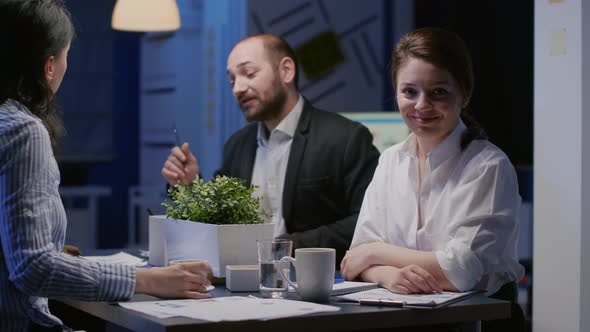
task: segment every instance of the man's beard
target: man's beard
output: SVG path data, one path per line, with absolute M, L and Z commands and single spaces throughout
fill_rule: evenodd
M 276 88 L 275 93 L 271 99 L 263 103 L 259 98 L 260 103 L 259 108 L 255 113 L 249 114 L 246 112 L 244 113 L 247 121 L 264 121 L 269 120 L 277 116 L 281 111 L 285 104 L 287 99 L 287 95 L 286 90 L 279 85 L 279 81 L 275 83 Z

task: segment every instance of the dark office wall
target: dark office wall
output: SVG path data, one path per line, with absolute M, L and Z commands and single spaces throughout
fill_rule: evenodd
M 110 26 L 111 14 L 115 0 L 86 2 L 70 0 L 66 3 L 72 15 L 76 29 L 77 37 L 72 43 L 68 59 L 68 69 L 62 85 L 58 93 L 58 97 L 63 110 L 67 134 L 63 141 L 63 153 L 58 159 L 61 170 L 61 186 L 103 186 L 111 189 L 111 196 L 99 200 L 98 246 L 103 248 L 124 246 L 127 238 L 127 207 L 128 187 L 138 183 L 138 117 L 139 101 L 138 97 L 139 81 L 139 42 L 140 34 L 113 31 Z
M 504 150 L 518 169 L 530 168 L 533 160 L 533 30 L 534 7 L 532 0 L 512 1 L 486 1 L 452 0 L 439 1 L 429 0 L 415 0 L 415 17 L 416 27 L 437 26 L 455 31 L 465 40 L 473 55 L 475 75 L 475 90 L 472 102 L 472 107 L 477 118 L 487 130 L 491 141 Z
M 112 42 L 113 46 L 113 100 L 111 108 L 113 122 L 112 147 L 113 155 L 111 163 L 97 163 L 89 167 L 89 184 L 96 184 L 111 187 L 111 196 L 101 207 L 98 244 L 100 248 L 120 248 L 126 245 L 127 240 L 128 212 L 128 191 L 130 186 L 137 185 L 138 181 L 139 150 L 138 152 L 139 138 L 139 40 L 141 35 L 136 33 L 115 32 Z

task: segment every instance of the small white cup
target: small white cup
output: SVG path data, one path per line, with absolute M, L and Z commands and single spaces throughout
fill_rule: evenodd
M 293 283 L 288 276 L 284 274 L 283 269 L 279 270 L 283 279 L 287 281 L 305 301 L 320 302 L 328 302 L 330 298 L 334 282 L 335 266 L 335 249 L 329 248 L 300 248 L 295 250 L 295 259 L 288 256 L 283 257 L 280 261 L 281 263 L 286 262 L 294 264 L 296 272 L 297 284 Z

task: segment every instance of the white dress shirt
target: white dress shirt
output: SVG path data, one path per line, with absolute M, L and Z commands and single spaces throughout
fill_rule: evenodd
M 412 134 L 404 141 L 383 151 L 373 179 L 366 192 L 353 239 L 351 248 L 364 243 L 379 241 L 406 248 L 434 252 L 437 260 L 448 279 L 461 291 L 476 289 L 486 289 L 488 295 L 493 294 L 505 283 L 520 280 L 524 271 L 517 258 L 518 218 L 520 203 L 516 173 L 507 156 L 498 148 L 486 140 L 474 140 L 463 152 L 460 148 L 460 139 L 465 126 L 461 121 L 451 134 L 429 154 L 425 164 L 425 173 L 420 187 L 419 180 L 419 165 L 416 136 Z M 418 229 L 419 221 L 418 206 L 421 210 L 422 226 Z
M 289 156 L 294 135 L 303 109 L 304 99 L 300 94 L 298 101 L 291 112 L 267 136 L 267 131 L 262 122 L 259 123 L 257 140 L 258 146 L 256 153 L 256 157 L 253 169 L 252 184 L 257 186 L 253 194 L 256 198 L 262 196 L 261 205 L 266 211 L 272 214 L 271 223 L 275 223 L 274 234 L 274 238 L 286 233 L 286 228 L 282 212 L 282 202 L 285 177 Z

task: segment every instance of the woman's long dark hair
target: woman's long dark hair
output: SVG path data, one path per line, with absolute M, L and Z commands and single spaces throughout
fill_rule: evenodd
M 471 113 L 468 103 L 472 96 L 474 85 L 474 79 L 472 61 L 468 50 L 462 39 L 454 33 L 438 28 L 420 28 L 403 36 L 398 43 L 392 52 L 391 67 L 391 77 L 394 88 L 397 86 L 397 74 L 401 65 L 406 62 L 409 57 L 421 59 L 447 71 L 451 74 L 458 84 L 463 94 L 467 101 L 461 111 L 461 117 L 467 128 L 461 138 L 461 149 L 464 150 L 474 139 L 487 139 L 488 137 L 483 128 L 476 120 Z
M 1 0 L 0 5 L 0 62 L 4 66 L 0 75 L 0 104 L 11 98 L 24 104 L 31 112 L 42 120 L 50 135 L 53 151 L 57 152 L 60 138 L 63 132 L 63 125 L 60 113 L 56 105 L 55 96 L 46 79 L 44 71 L 44 64 L 50 56 L 58 56 L 67 46 L 73 38 L 75 33 L 70 14 L 61 0 Z

